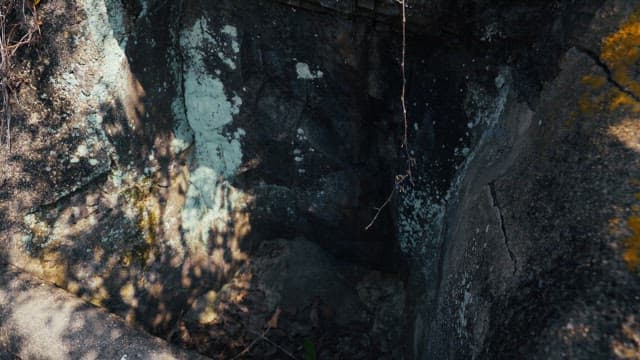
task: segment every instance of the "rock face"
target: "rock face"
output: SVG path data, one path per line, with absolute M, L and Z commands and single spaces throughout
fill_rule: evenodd
M 514 68 L 494 79 L 499 94 L 494 104 L 495 122 L 488 127 L 461 171 L 456 193 L 449 201 L 443 219 L 442 250 L 438 255 L 438 280 L 431 323 L 424 325 L 425 353 L 437 358 L 624 358 L 638 352 L 631 338 L 638 335 L 634 318 L 638 313 L 638 284 L 635 239 L 636 184 L 638 153 L 630 139 L 637 136 L 637 100 L 635 70 L 636 55 L 626 52 L 638 41 L 631 28 L 637 27 L 637 5 L 625 2 L 606 2 L 594 15 L 585 32 L 570 40 L 572 47 L 560 57 L 558 74 L 544 84 L 536 100 L 525 97 L 515 83 Z
M 387 28 L 378 35 L 374 23 L 308 12 L 277 3 L 231 2 L 194 2 L 125 4 L 115 1 L 80 1 L 71 3 L 51 2 L 41 6 L 43 26 L 54 30 L 44 33 L 41 48 L 53 53 L 47 62 L 35 53 L 25 53 L 25 66 L 33 66 L 19 96 L 36 100 L 16 112 L 33 122 L 34 141 L 22 141 L 2 161 L 15 169 L 6 177 L 7 201 L 1 210 L 8 226 L 1 236 L 10 262 L 165 338 L 225 359 L 248 348 L 279 306 L 281 325 L 268 338 L 294 353 L 307 341 L 320 353 L 351 353 L 365 359 L 370 353 L 399 354 L 400 330 L 403 317 L 404 295 L 400 272 L 403 265 L 389 211 L 381 215 L 372 230 L 363 230 L 388 195 L 396 160 L 397 139 L 389 133 L 398 129 L 396 35 Z M 14 128 L 14 139 L 28 139 L 27 128 Z M 265 263 L 282 270 L 272 275 Z M 19 190 L 26 177 L 31 189 Z M 219 341 L 211 343 L 212 334 L 220 334 Z
M 14 106 L 13 149 L 1 152 L 0 237 L 4 259 L 165 339 L 217 358 L 245 356 L 260 358 L 304 357 L 387 358 L 608 358 L 631 353 L 638 305 L 638 157 L 637 10 L 633 1 L 553 2 L 529 5 L 476 0 L 410 2 L 407 14 L 406 94 L 409 145 L 403 148 L 400 7 L 396 1 L 184 1 L 54 0 L 37 5 L 42 24 L 41 42 L 19 53 L 19 79 Z
M 195 353 L 181 350 L 143 332 L 126 326 L 123 320 L 101 309 L 91 306 L 69 293 L 45 283 L 9 267 L 3 265 L 0 280 L 2 287 L 0 294 L 0 356 L 5 359 L 23 358 L 54 359 L 74 358 L 91 359 L 113 358 L 162 359 L 168 360 L 187 359 L 206 359 Z

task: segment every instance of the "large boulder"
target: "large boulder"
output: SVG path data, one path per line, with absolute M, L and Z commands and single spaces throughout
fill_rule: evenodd
M 210 294 L 221 292 L 239 276 L 261 274 L 261 244 L 275 239 L 303 237 L 311 241 L 288 262 L 292 275 L 304 270 L 316 275 L 334 272 L 340 261 L 359 268 L 358 273 L 319 294 L 287 297 L 287 308 L 302 309 L 320 301 L 330 302 L 341 320 L 359 312 L 373 311 L 357 321 L 368 342 L 355 346 L 354 350 L 383 341 L 386 353 L 393 350 L 377 315 L 382 296 L 359 299 L 357 288 L 367 273 L 381 271 L 389 274 L 367 277 L 370 288 L 401 288 L 399 273 L 402 265 L 389 211 L 381 215 L 370 232 L 364 229 L 388 194 L 397 157 L 397 139 L 387 133 L 398 129 L 400 119 L 397 115 L 398 62 L 390 48 L 397 48 L 395 34 L 364 19 L 354 22 L 344 17 L 299 10 L 279 3 L 231 2 L 134 2 L 82 0 L 72 2 L 52 1 L 39 4 L 43 41 L 20 53 L 22 76 L 17 96 L 30 102 L 14 103 L 13 149 L 0 155 L 4 167 L 1 240 L 7 261 L 160 336 L 195 347 L 203 344 L 197 336 L 185 341 L 183 333 L 214 331 L 196 321 L 208 310 L 197 305 Z M 227 336 L 218 342 L 226 355 L 253 340 L 254 322 L 239 322 L 243 337 Z M 297 281 L 295 289 L 314 288 L 318 279 L 310 275 Z M 403 307 L 386 307 L 385 318 L 396 319 L 403 315 Z M 266 286 L 278 289 L 284 278 L 269 276 Z M 272 314 L 281 303 L 271 302 L 259 314 Z M 337 333 L 343 334 L 355 321 L 340 321 Z M 325 332 L 308 333 L 313 342 Z M 352 303 L 350 309 L 337 306 L 341 301 Z
M 436 306 L 424 312 L 430 323 L 418 323 L 417 330 L 424 335 L 424 357 L 449 358 L 524 358 L 539 359 L 572 358 L 586 359 L 627 358 L 638 355 L 635 316 L 640 313 L 637 240 L 638 115 L 637 56 L 631 49 L 639 45 L 635 29 L 638 25 L 637 3 L 610 0 L 598 10 L 585 32 L 571 40 L 574 46 L 559 58 L 559 74 L 544 84 L 536 102 L 521 94 L 510 69 L 494 80 L 504 97 L 495 108 L 498 112 L 462 170 L 460 180 L 443 216 L 442 250 L 438 256 Z
M 205 359 L 198 354 L 182 350 L 144 332 L 127 326 L 121 318 L 86 303 L 65 291 L 13 268 L 2 265 L 2 274 L 0 278 L 0 356 L 4 359 L 142 359 Z

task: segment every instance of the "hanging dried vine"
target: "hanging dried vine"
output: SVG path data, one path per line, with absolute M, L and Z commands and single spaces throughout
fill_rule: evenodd
M 366 231 L 371 228 L 385 207 L 389 205 L 396 191 L 403 191 L 405 181 L 413 182 L 412 171 L 415 164 L 415 158 L 413 157 L 409 148 L 408 135 L 409 124 L 407 111 L 406 98 L 406 89 L 407 85 L 406 70 L 406 32 L 407 16 L 406 12 L 407 6 L 407 0 L 396 0 L 401 6 L 401 17 L 402 21 L 401 26 L 402 41 L 401 46 L 401 56 L 400 63 L 402 84 L 400 100 L 402 109 L 402 117 L 404 128 L 401 147 L 404 151 L 407 160 L 405 173 L 400 175 L 396 175 L 394 182 L 394 186 L 390 194 L 380 207 L 375 208 L 376 212 L 372 219 L 365 228 Z

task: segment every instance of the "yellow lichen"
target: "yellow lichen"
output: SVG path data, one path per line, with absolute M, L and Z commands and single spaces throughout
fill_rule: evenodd
M 157 237 L 157 231 L 159 224 L 158 214 L 155 210 L 150 208 L 152 205 L 145 202 L 138 204 L 139 215 L 137 224 L 139 229 L 143 232 L 146 243 L 150 245 L 155 244 Z
M 640 62 L 640 8 L 634 11 L 617 31 L 602 40 L 600 58 L 610 72 L 611 79 L 615 86 L 607 86 L 607 77 L 601 74 L 587 74 L 582 76 L 581 82 L 588 88 L 579 99 L 577 105 L 581 115 L 591 115 L 603 111 L 611 112 L 620 110 L 640 112 L 640 104 L 637 100 L 640 95 L 640 82 L 635 78 Z
M 640 105 L 633 97 L 628 94 L 616 89 L 612 91 L 609 107 L 609 111 L 614 111 L 622 107 L 625 107 L 634 112 L 640 112 Z
M 599 89 L 603 87 L 606 83 L 606 78 L 605 76 L 595 75 L 586 75 L 582 77 L 582 83 L 594 89 Z
M 621 243 L 622 247 L 622 260 L 631 271 L 640 275 L 640 192 L 633 192 L 633 201 L 625 212 L 630 216 L 622 215 L 609 220 L 609 234 L 617 238 L 622 239 Z M 640 181 L 635 178 L 629 178 L 629 184 L 635 187 L 640 187 Z
M 622 219 L 618 218 L 613 218 L 609 220 L 609 226 L 612 230 L 620 226 L 622 222 Z
M 158 199 L 156 195 L 153 181 L 149 178 L 144 178 L 125 190 L 121 194 L 125 200 L 130 203 L 136 214 L 136 225 L 144 240 L 144 244 L 140 244 L 133 247 L 131 251 L 123 256 L 122 260 L 123 266 L 130 266 L 134 260 L 144 268 L 148 261 L 153 255 L 157 244 L 158 230 L 160 226 L 160 207 Z
M 602 93 L 598 94 L 590 94 L 586 93 L 582 95 L 578 102 L 579 109 L 582 114 L 593 114 L 603 110 L 606 102 L 606 94 Z
M 632 215 L 627 220 L 627 225 L 631 234 L 624 240 L 625 250 L 624 248 L 623 259 L 630 270 L 634 271 L 638 271 L 640 266 L 640 216 L 636 215 Z
M 601 54 L 601 59 L 606 63 L 610 70 L 612 78 L 624 87 L 636 95 L 640 94 L 640 83 L 634 79 L 634 74 L 638 66 L 640 59 L 640 8 L 633 12 L 629 17 L 616 32 L 604 39 Z

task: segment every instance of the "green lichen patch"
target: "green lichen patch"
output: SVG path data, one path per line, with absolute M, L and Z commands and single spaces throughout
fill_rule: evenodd
M 136 226 L 144 241 L 136 245 L 122 257 L 122 261 L 123 265 L 128 266 L 134 261 L 144 267 L 151 258 L 157 249 L 160 225 L 160 213 L 161 211 L 156 187 L 152 178 L 145 177 L 124 190 L 120 194 L 124 203 L 131 207 L 130 211 L 134 214 Z

